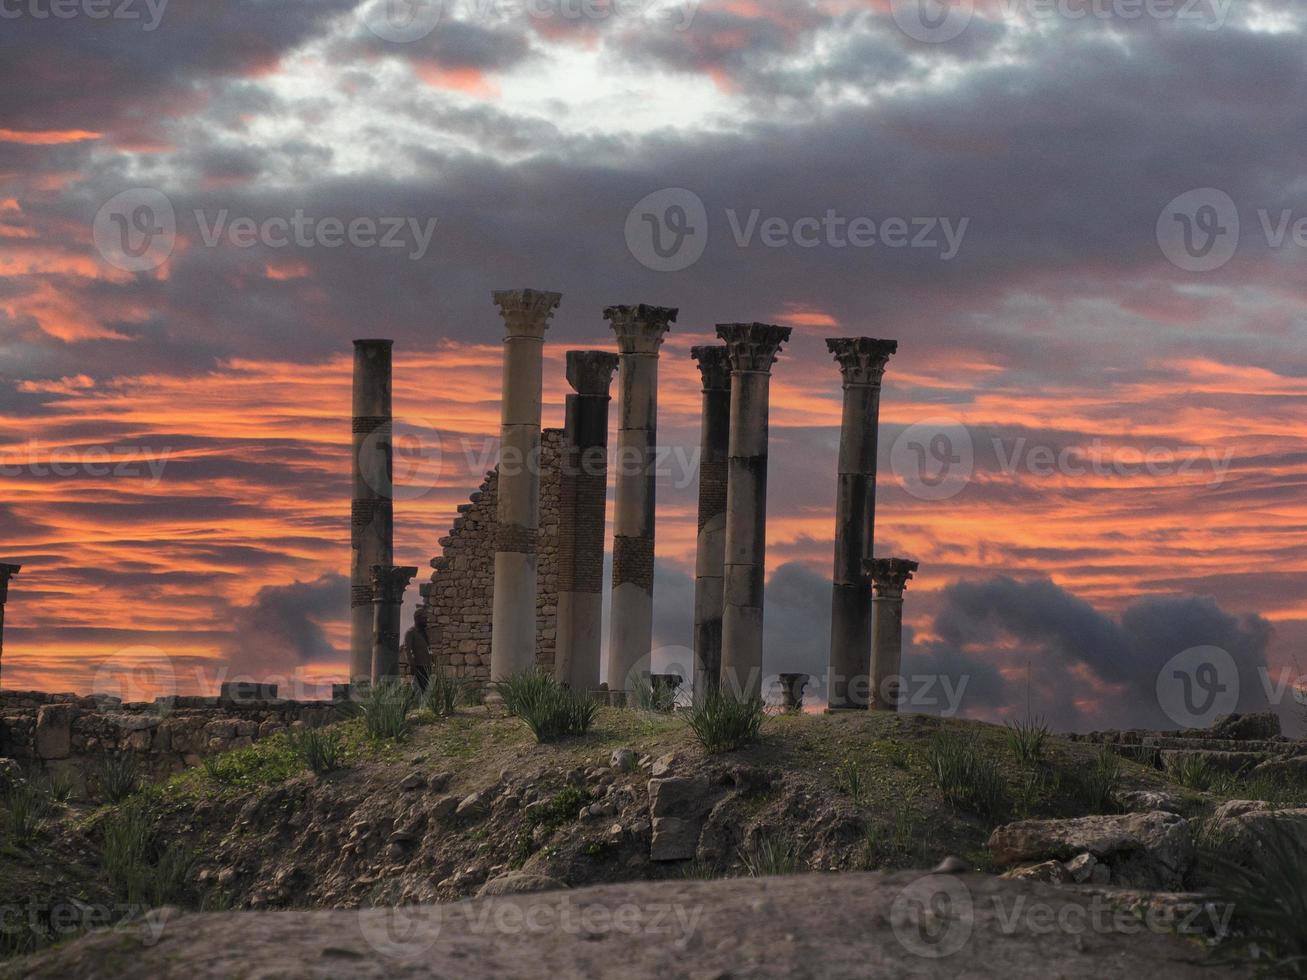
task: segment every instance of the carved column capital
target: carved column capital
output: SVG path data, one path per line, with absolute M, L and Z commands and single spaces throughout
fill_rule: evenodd
M 793 328 L 755 322 L 717 324 L 717 335 L 727 344 L 732 373 L 759 373 L 768 374 L 776 361 L 782 345 L 789 340 Z
M 878 387 L 881 383 L 889 358 L 897 352 L 898 344 L 897 340 L 888 340 L 865 337 L 855 338 L 840 337 L 826 339 L 827 348 L 834 356 L 840 367 L 845 385 Z
M 569 383 L 579 395 L 609 396 L 612 378 L 619 361 L 618 355 L 605 351 L 581 350 L 568 350 L 566 354 L 566 376 Z
M 520 337 L 543 339 L 551 317 L 561 301 L 561 293 L 530 289 L 495 291 L 492 300 L 499 308 L 506 325 L 508 337 Z
M 731 386 L 731 370 L 729 348 L 723 345 L 708 345 L 691 347 L 691 356 L 698 364 L 703 384 L 703 391 L 723 390 L 729 391 Z
M 10 564 L 0 563 L 0 605 L 7 603 L 7 591 L 10 578 L 14 575 L 18 574 L 22 566 L 17 564 Z
M 908 582 L 919 567 L 919 562 L 895 557 L 864 560 L 864 570 L 871 576 L 876 595 L 881 598 L 901 598 Z
M 418 568 L 414 566 L 395 566 L 373 565 L 370 570 L 373 590 L 373 601 L 377 603 L 396 604 L 402 602 L 404 593 L 412 579 L 417 575 Z
M 619 351 L 624 355 L 657 355 L 671 323 L 675 321 L 679 312 L 677 308 L 660 307 L 641 304 L 635 306 L 611 306 L 605 309 L 603 315 L 609 322 L 616 335 Z

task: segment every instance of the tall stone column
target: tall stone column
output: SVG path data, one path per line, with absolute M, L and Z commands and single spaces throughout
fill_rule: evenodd
M 720 686 L 722 623 L 731 396 L 731 372 L 728 348 L 724 346 L 694 346 L 690 355 L 697 361 L 703 383 L 694 618 L 694 644 L 695 662 L 694 695 L 699 697 Z
M 491 647 L 491 681 L 535 667 L 537 576 L 537 536 L 539 521 L 539 458 L 544 334 L 561 298 L 559 293 L 524 289 L 493 293 L 506 325 L 503 367 L 500 464 L 496 512 L 495 567 Z
M 897 351 L 897 341 L 866 338 L 827 338 L 827 346 L 839 364 L 843 379 L 843 412 L 838 463 L 831 638 L 828 678 L 828 704 L 831 709 L 867 708 L 860 695 L 861 681 L 869 674 L 872 620 L 871 582 L 863 561 L 873 558 L 880 388 L 888 359 Z
M 371 339 L 354 341 L 353 408 L 353 467 L 351 533 L 351 635 L 350 684 L 367 685 L 372 675 L 373 598 L 370 568 L 375 565 L 390 566 L 393 560 L 392 344 L 391 340 Z
M 873 641 L 870 702 L 873 709 L 897 711 L 899 706 L 902 645 L 902 622 L 903 594 L 908 581 L 919 566 L 917 562 L 901 558 L 867 559 L 866 568 L 875 588 Z
M 758 323 L 719 324 L 716 331 L 729 349 L 732 377 L 726 521 L 721 669 L 721 684 L 737 694 L 761 697 L 763 638 L 763 604 L 765 569 L 766 509 L 770 372 L 782 345 L 790 338 L 791 328 Z
M 599 689 L 602 639 L 602 585 L 606 519 L 608 423 L 611 380 L 619 362 L 616 354 L 603 351 L 567 351 L 566 376 L 575 393 L 566 397 L 563 457 L 560 467 L 560 500 L 558 562 L 559 579 L 555 673 L 558 679 L 577 691 L 594 691 Z
M 4 615 L 9 582 L 12 576 L 18 574 L 21 569 L 22 565 L 0 563 L 0 666 L 2 666 L 3 650 Z
M 650 657 L 652 642 L 655 519 L 655 469 L 658 359 L 660 347 L 677 309 L 642 305 L 609 307 L 604 313 L 616 335 L 619 351 L 619 407 L 613 558 L 613 588 L 606 681 L 616 703 L 623 701 L 625 692 L 635 686 L 640 665 Z
M 371 676 L 371 684 L 398 680 L 400 673 L 400 638 L 401 610 L 404 594 L 408 585 L 417 574 L 417 566 L 390 566 L 374 565 L 370 571 L 373 596 L 374 619 Z

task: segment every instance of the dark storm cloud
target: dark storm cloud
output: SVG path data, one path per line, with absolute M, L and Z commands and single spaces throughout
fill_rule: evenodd
M 231 611 L 232 634 L 223 644 L 225 657 L 232 674 L 247 674 L 257 679 L 277 674 L 285 675 L 305 666 L 333 661 L 339 655 L 327 638 L 324 624 L 339 617 L 343 599 L 348 593 L 348 579 L 345 575 L 329 574 L 310 582 L 298 582 L 284 586 L 272 586 L 261 588 L 249 605 L 235 607 Z

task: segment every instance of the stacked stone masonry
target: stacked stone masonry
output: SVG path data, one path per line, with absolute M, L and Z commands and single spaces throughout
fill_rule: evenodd
M 131 753 L 143 777 L 154 781 L 199 764 L 204 756 L 252 745 L 255 741 L 289 729 L 318 726 L 338 720 L 337 706 L 327 700 L 302 702 L 278 699 L 234 700 L 217 697 L 169 697 L 150 702 L 123 703 L 117 698 L 9 691 L 0 692 L 0 758 L 13 758 L 32 776 L 68 775 L 78 798 L 85 798 L 88 778 L 106 757 Z
M 468 682 L 484 685 L 489 682 L 490 672 L 498 478 L 498 469 L 490 471 L 466 504 L 462 505 L 448 535 L 440 539 L 442 554 L 430 562 L 434 570 L 427 593 L 425 619 L 433 666 Z M 536 634 L 537 664 L 546 671 L 553 671 L 557 621 L 559 521 L 561 503 L 559 472 L 562 430 L 544 429 L 541 436 L 539 529 L 536 544 L 538 559 L 537 629 Z

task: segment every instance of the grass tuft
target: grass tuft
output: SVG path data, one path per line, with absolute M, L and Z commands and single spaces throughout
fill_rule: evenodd
M 562 685 L 550 674 L 537 670 L 528 670 L 510 676 L 493 685 L 508 712 L 522 720 L 540 742 L 552 742 L 566 737 L 581 736 L 588 732 L 598 711 L 598 703 L 585 694 L 573 692 Z
M 1167 775 L 1174 781 L 1190 789 L 1201 792 L 1211 790 L 1221 778 L 1221 774 L 1201 755 L 1192 754 L 1173 757 L 1166 765 Z
M 151 818 L 140 801 L 130 801 L 104 821 L 100 860 L 101 868 L 112 889 L 122 901 L 155 907 L 175 902 L 185 893 L 187 880 L 194 862 L 189 852 L 177 844 L 159 847 Z
M 389 680 L 370 686 L 360 704 L 367 733 L 376 740 L 406 741 L 412 732 L 413 724 L 409 716 L 416 706 L 418 694 L 412 685 L 401 681 Z
M 976 813 L 988 819 L 1000 819 L 1010 808 L 1005 777 L 996 762 L 976 749 L 974 745 L 956 734 L 941 732 L 934 736 L 927 750 L 928 767 L 939 789 L 950 804 Z
M 465 686 L 461 681 L 437 667 L 430 675 L 427 687 L 421 694 L 421 704 L 439 718 L 445 718 L 453 715 L 464 697 Z
M 750 877 L 763 877 L 795 874 L 799 867 L 799 857 L 793 845 L 787 842 L 782 844 L 769 837 L 764 837 L 753 847 L 747 850 L 741 849 L 738 854 Z
M 0 799 L 0 804 L 3 808 L 3 820 L 0 824 L 12 843 L 21 846 L 30 843 L 45 826 L 50 809 L 50 799 L 29 783 L 23 783 L 9 787 Z
M 92 778 L 101 801 L 115 804 L 121 802 L 137 790 L 139 785 L 139 768 L 136 758 L 132 753 L 108 754 L 102 757 L 92 770 Z
M 1029 718 L 1014 722 L 1006 722 L 1006 734 L 1008 745 L 1016 761 L 1023 764 L 1037 764 L 1044 758 L 1044 747 L 1051 731 L 1042 717 Z
M 855 806 L 862 806 L 869 786 L 867 777 L 857 759 L 847 759 L 840 765 L 836 775 L 836 787 L 843 793 L 851 798 Z
M 696 700 L 686 714 L 688 724 L 696 738 L 709 753 L 729 752 L 758 740 L 765 713 L 763 702 L 757 698 L 745 698 L 723 688 L 709 692 L 702 698 Z
M 287 736 L 290 747 L 303 763 L 316 774 L 321 775 L 345 768 L 346 764 L 344 745 L 339 733 L 334 730 L 309 728 L 299 731 L 292 731 Z

